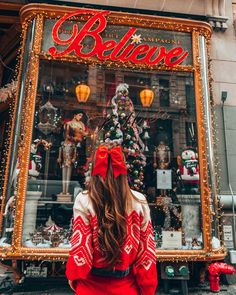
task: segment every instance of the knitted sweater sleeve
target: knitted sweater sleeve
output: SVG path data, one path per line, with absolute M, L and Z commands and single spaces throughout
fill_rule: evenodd
M 151 225 L 150 210 L 148 204 L 143 204 L 142 206 L 143 212 L 141 228 L 140 237 L 140 241 L 138 250 L 137 257 L 134 267 L 135 267 L 136 279 L 137 283 L 139 286 L 142 295 L 154 295 L 158 283 L 156 267 L 155 244 L 154 240 L 152 224 Z
M 69 258 L 66 265 L 66 275 L 69 280 L 86 279 L 87 275 L 91 269 L 93 260 L 92 234 L 92 230 L 90 222 L 90 215 L 87 208 L 86 199 L 87 201 L 86 195 L 84 196 L 81 192 L 77 197 L 74 206 L 73 211 L 74 217 L 73 230 L 73 234 L 71 240 L 71 248 L 69 254 Z

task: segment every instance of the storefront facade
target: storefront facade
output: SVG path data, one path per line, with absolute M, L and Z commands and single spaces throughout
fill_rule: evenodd
M 217 196 L 217 184 L 214 157 L 212 120 L 211 78 L 208 63 L 209 47 L 212 31 L 207 23 L 189 20 L 92 9 L 46 5 L 26 5 L 21 12 L 24 46 L 22 51 L 15 109 L 3 189 L 1 220 L 1 253 L 4 258 L 31 260 L 63 260 L 67 259 L 71 230 L 73 201 L 79 191 L 85 189 L 89 176 L 90 159 L 92 151 L 102 141 L 116 140 L 123 146 L 129 171 L 130 186 L 144 193 L 149 203 L 154 227 L 158 261 L 211 261 L 225 258 L 225 250 L 222 244 L 222 229 L 219 223 L 219 202 Z

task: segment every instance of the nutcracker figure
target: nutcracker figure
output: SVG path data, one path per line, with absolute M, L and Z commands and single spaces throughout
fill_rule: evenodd
M 62 169 L 62 180 L 63 190 L 61 194 L 64 195 L 69 195 L 69 186 L 73 167 L 76 160 L 76 148 L 75 143 L 70 140 L 68 136 L 67 136 L 65 140 L 61 143 L 61 147 L 59 149 L 59 153 L 57 161 Z

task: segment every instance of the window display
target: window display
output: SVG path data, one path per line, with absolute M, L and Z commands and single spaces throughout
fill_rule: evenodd
M 49 248 L 54 247 L 69 248 L 69 237 L 71 230 L 73 201 L 76 195 L 85 188 L 88 180 L 90 157 L 94 147 L 102 141 L 116 141 L 121 144 L 125 153 L 129 184 L 133 189 L 141 191 L 145 194 L 150 205 L 153 225 L 154 225 L 157 248 L 165 249 L 166 239 L 171 239 L 167 232 L 181 232 L 181 249 L 197 249 L 202 248 L 200 216 L 199 167 L 196 142 L 196 132 L 187 129 L 197 123 L 195 113 L 187 111 L 194 108 L 194 99 L 189 99 L 189 85 L 193 85 L 193 78 L 191 73 L 172 72 L 168 75 L 164 72 L 147 72 L 140 70 L 122 70 L 110 69 L 100 66 L 90 66 L 41 60 L 40 66 L 33 132 L 28 173 L 28 181 L 24 217 L 22 243 L 27 247 Z M 75 89 L 78 84 L 89 86 L 90 93 L 86 102 L 79 102 Z M 146 92 L 145 102 L 140 93 L 149 89 L 151 97 L 149 103 Z M 163 105 L 163 93 L 168 93 L 169 104 Z M 188 133 L 192 134 L 192 146 L 188 146 L 189 142 Z M 118 76 L 121 83 L 117 84 Z M 172 244 L 175 249 L 175 240 Z
M 211 209 L 211 191 L 208 178 L 213 176 L 208 174 L 207 145 L 212 140 L 204 124 L 206 117 L 211 115 L 204 113 L 204 104 L 209 100 L 203 91 L 203 74 L 200 46 L 210 38 L 211 32 L 207 24 L 185 20 L 160 18 L 156 16 L 144 16 L 125 13 L 66 7 L 55 12 L 54 6 L 47 5 L 42 7 L 32 5 L 30 10 L 22 10 L 22 18 L 27 24 L 24 28 L 24 39 L 28 47 L 22 55 L 22 77 L 18 92 L 19 108 L 15 119 L 17 128 L 13 130 L 10 155 L 13 155 L 7 171 L 11 171 L 10 176 L 6 175 L 3 190 L 3 215 L 0 240 L 0 246 L 7 247 L 14 246 L 8 255 L 29 259 L 63 259 L 67 257 L 73 220 L 72 211 L 74 201 L 78 193 L 86 189 L 91 171 L 91 156 L 94 148 L 102 142 L 115 141 L 122 145 L 128 170 L 128 179 L 130 187 L 145 194 L 150 208 L 155 237 L 158 259 L 163 260 L 167 258 L 200 260 L 206 258 L 206 253 L 210 253 L 212 248 Z M 219 249 L 216 255 L 221 256 L 223 252 Z

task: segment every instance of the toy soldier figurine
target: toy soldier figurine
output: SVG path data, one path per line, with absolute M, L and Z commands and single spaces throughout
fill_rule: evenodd
M 171 159 L 171 155 L 169 147 L 162 141 L 160 141 L 159 145 L 156 147 L 153 156 L 153 167 L 156 169 L 168 169 L 170 164 Z
M 72 171 L 72 169 L 76 160 L 76 147 L 74 143 L 67 136 L 65 140 L 61 143 L 61 147 L 59 149 L 59 155 L 57 161 L 62 169 L 62 179 L 63 189 L 62 193 L 57 196 L 59 197 L 64 195 L 70 196 L 69 191 L 69 185 L 71 177 Z

